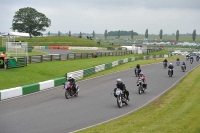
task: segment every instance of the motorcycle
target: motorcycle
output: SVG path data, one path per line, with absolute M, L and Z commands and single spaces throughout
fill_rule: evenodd
M 145 84 L 141 78 L 139 78 L 137 84 L 138 88 L 138 92 L 139 94 L 144 93 L 147 86 L 147 84 Z
M 199 56 L 196 56 L 196 60 L 198 63 L 199 59 Z
M 127 100 L 127 95 L 122 92 L 123 91 L 118 88 L 116 88 L 115 95 L 117 99 L 117 104 L 119 108 L 121 108 L 124 102 L 127 106 L 129 104 L 129 100 Z
M 136 68 L 136 77 L 138 77 L 141 71 L 141 69 Z
M 185 68 L 186 69 L 184 64 L 183 66 L 182 64 L 181 68 L 183 72 L 185 72 Z
M 186 57 L 187 62 L 189 58 L 190 57 Z
M 167 66 L 167 62 L 163 62 L 164 70 Z
M 169 77 L 172 77 L 172 71 L 174 70 L 170 69 L 169 68 L 168 73 Z
M 70 84 L 70 82 L 63 83 L 64 86 L 63 89 L 67 90 L 65 91 L 65 95 L 66 99 L 69 99 L 69 97 L 73 97 L 73 96 L 77 97 L 78 95 L 79 90 L 78 85 L 77 83 L 77 91 L 75 92 L 73 88 L 73 85 Z
M 176 61 L 176 65 L 179 66 L 180 65 L 180 61 Z
M 193 58 L 190 58 L 190 62 L 192 65 L 193 61 Z

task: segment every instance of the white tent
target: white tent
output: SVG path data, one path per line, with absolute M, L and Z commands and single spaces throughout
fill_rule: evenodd
M 9 33 L 5 33 L 1 36 L 9 36 L 22 37 L 30 37 L 29 33 L 25 33 L 15 32 L 7 32 Z

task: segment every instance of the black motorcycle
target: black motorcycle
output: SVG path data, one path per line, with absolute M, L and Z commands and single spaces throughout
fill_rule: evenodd
M 141 71 L 141 69 L 136 68 L 135 72 L 136 70 L 135 74 L 137 78 L 138 77 Z
M 184 73 L 186 69 L 186 66 L 184 65 L 182 65 L 181 68 Z
M 177 59 L 176 64 L 178 67 L 180 64 L 180 60 L 178 61 Z
M 199 59 L 199 56 L 196 56 L 196 60 L 198 63 Z
M 192 65 L 193 61 L 193 58 L 190 58 L 190 62 Z
M 173 74 L 172 73 L 173 70 L 171 69 L 169 69 L 168 72 L 169 77 L 172 77 Z
M 167 66 L 167 62 L 163 62 L 163 64 L 164 70 Z
M 114 94 L 116 96 L 117 100 L 117 104 L 119 108 L 121 108 L 124 102 L 127 106 L 129 104 L 129 100 L 127 100 L 127 95 L 123 93 L 121 89 L 117 88 L 116 87 Z

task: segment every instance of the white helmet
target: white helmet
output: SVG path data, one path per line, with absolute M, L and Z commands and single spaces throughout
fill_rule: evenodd
M 123 81 L 121 79 L 117 79 L 117 82 L 121 83 Z
M 143 75 L 143 72 L 140 72 L 140 75 Z
M 172 65 L 172 63 L 169 64 Z
M 73 77 L 72 73 L 70 76 L 69 74 L 69 79 L 72 79 Z

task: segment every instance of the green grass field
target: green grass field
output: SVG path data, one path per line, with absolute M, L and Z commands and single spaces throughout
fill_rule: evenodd
M 15 41 L 21 41 L 28 42 L 28 46 L 80 46 L 97 47 L 108 47 L 108 44 L 102 42 L 99 46 L 96 41 L 92 40 L 90 40 L 83 38 L 78 38 L 63 36 L 51 36 L 49 37 L 35 37 L 31 38 L 25 37 L 15 38 Z M 2 37 L 0 37 L 0 46 L 2 46 Z
M 176 87 L 171 90 L 151 104 L 141 109 L 126 116 L 101 125 L 90 128 L 79 132 L 80 133 L 137 133 L 200 133 L 200 112 L 199 114 L 200 106 L 200 96 L 199 98 L 200 92 L 199 90 L 200 86 L 200 66 L 186 76 Z M 124 66 L 129 64 L 125 64 Z M 118 66 L 121 67 L 123 66 Z

